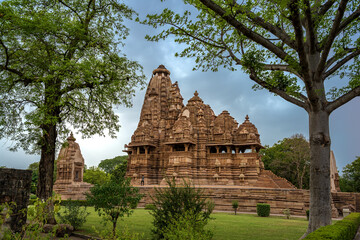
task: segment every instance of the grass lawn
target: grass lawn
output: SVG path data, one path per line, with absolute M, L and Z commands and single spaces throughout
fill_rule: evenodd
M 284 217 L 260 217 L 250 214 L 240 214 L 236 215 L 229 213 L 213 213 L 212 216 L 214 220 L 209 221 L 208 228 L 214 232 L 214 240 L 240 240 L 238 239 L 264 240 L 299 239 L 306 230 L 308 223 L 305 218 L 293 218 L 289 220 Z M 120 228 L 126 225 L 129 231 L 143 234 L 144 239 L 151 239 L 152 218 L 148 210 L 140 209 L 136 209 L 130 217 L 123 218 L 123 220 L 118 222 L 118 227 Z M 93 226 L 98 230 L 100 230 L 104 228 L 101 223 L 101 219 L 94 210 L 94 208 L 86 208 L 91 214 L 88 216 L 87 221 L 79 232 L 85 234 L 92 235 L 96 235 Z

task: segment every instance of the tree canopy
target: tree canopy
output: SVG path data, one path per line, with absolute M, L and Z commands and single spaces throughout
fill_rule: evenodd
M 120 126 L 113 106 L 121 104 L 130 108 L 136 85 L 144 83 L 141 65 L 124 57 L 120 48 L 129 31 L 124 24 L 124 19 L 131 19 L 135 12 L 120 1 L 108 0 L 64 1 L 46 0 L 42 1 L 32 0 L 7 0 L 0 2 L 0 138 L 7 138 L 14 141 L 12 151 L 22 147 L 28 153 L 41 153 L 39 172 L 38 196 L 42 199 L 50 198 L 52 191 L 52 173 L 54 166 L 56 141 L 67 138 L 70 127 L 81 132 L 85 138 L 95 134 L 115 136 Z
M 288 180 L 299 189 L 309 189 L 310 167 L 310 146 L 308 142 L 302 134 L 296 134 L 289 138 L 285 138 L 279 141 L 272 146 L 261 150 L 262 158 L 264 165 L 265 169 L 271 170 L 275 174 Z
M 111 159 L 107 159 L 101 160 L 101 161 L 98 165 L 98 167 L 104 171 L 109 174 L 109 173 L 111 174 L 114 169 L 115 169 L 117 165 L 121 164 L 126 161 L 127 161 L 127 156 L 117 156 Z
M 340 178 L 340 185 L 341 191 L 346 192 L 360 192 L 360 158 L 358 155 L 355 160 L 351 163 L 346 165 L 343 169 L 342 171 L 342 175 Z
M 240 69 L 246 72 L 254 83 L 254 89 L 265 89 L 304 109 L 309 114 L 309 129 L 311 160 L 310 167 L 310 213 L 308 233 L 320 227 L 331 223 L 330 172 L 330 149 L 329 116 L 333 111 L 360 94 L 360 20 L 359 0 L 288 0 L 278 1 L 256 0 L 232 1 L 212 0 L 184 0 L 183 2 L 195 8 L 180 14 L 168 9 L 159 14 L 149 15 L 142 23 L 155 27 L 165 27 L 159 35 L 145 37 L 149 40 L 157 41 L 174 35 L 175 42 L 187 45 L 177 56 L 195 58 L 195 69 L 210 70 L 217 71 L 220 66 L 234 71 Z

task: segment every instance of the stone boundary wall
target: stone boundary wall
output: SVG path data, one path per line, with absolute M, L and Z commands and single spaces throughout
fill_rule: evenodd
M 232 204 L 233 199 L 239 202 L 238 212 L 256 212 L 256 203 L 266 203 L 271 205 L 271 214 L 283 214 L 283 210 L 289 208 L 292 215 L 306 215 L 306 210 L 308 210 L 310 205 L 309 201 L 310 197 L 310 193 L 308 190 L 292 189 L 257 188 L 231 187 L 226 186 L 222 187 L 216 187 L 211 186 L 207 187 L 200 187 L 203 189 L 206 196 L 215 202 L 215 210 L 228 211 L 233 211 Z M 360 193 L 345 193 L 340 192 L 331 194 L 336 197 L 334 204 L 340 214 L 342 212 L 342 206 L 352 204 L 358 212 L 360 209 Z M 155 195 L 154 186 L 140 186 L 140 193 L 145 194 L 144 198 L 140 201 L 139 206 L 142 207 L 146 204 L 152 202 L 150 195 Z M 165 188 L 161 186 L 155 186 L 158 188 Z M 356 202 L 358 198 L 358 203 Z
M 0 204 L 8 202 L 14 202 L 16 205 L 11 216 L 10 227 L 13 231 L 18 232 L 22 230 L 22 225 L 26 223 L 27 206 L 29 200 L 32 174 L 32 170 L 22 170 L 16 169 L 0 168 Z

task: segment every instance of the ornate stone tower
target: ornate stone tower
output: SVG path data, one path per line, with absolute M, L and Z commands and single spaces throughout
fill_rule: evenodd
M 257 129 L 250 121 L 248 115 L 240 126 L 227 110 L 216 116 L 209 105 L 205 104 L 196 91 L 185 107 L 177 81 L 173 85 L 170 79 L 170 72 L 161 64 L 153 73 L 146 92 L 138 126 L 133 135 L 129 144 L 124 146 L 129 156 L 127 175 L 132 178 L 132 183 L 138 185 L 143 178 L 146 185 L 165 184 L 165 178 L 173 178 L 179 181 L 186 179 L 198 185 L 233 185 L 257 187 L 288 188 L 295 188 L 292 184 L 264 169 L 260 156 L 258 152 L 262 147 Z
M 80 148 L 78 143 L 75 142 L 76 140 L 71 132 L 71 135 L 67 138 L 67 142 L 64 144 L 59 153 L 57 161 L 57 177 L 56 181 L 54 185 L 54 191 L 61 195 L 62 199 L 66 199 L 81 200 L 85 199 L 84 193 L 90 189 L 93 185 L 83 181 L 84 161 Z

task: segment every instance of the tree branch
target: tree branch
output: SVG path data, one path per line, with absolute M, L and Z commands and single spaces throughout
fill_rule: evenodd
M 320 17 L 322 17 L 333 5 L 336 1 L 334 0 L 330 0 L 328 1 L 320 7 L 320 8 L 317 15 Z
M 360 86 L 358 86 L 347 93 L 343 95 L 334 101 L 333 102 L 329 102 L 327 106 L 326 105 L 326 110 L 329 114 L 336 109 L 341 106 L 348 102 L 354 98 L 358 96 L 360 96 Z
M 318 73 L 322 73 L 324 71 L 327 58 L 329 54 L 333 42 L 337 35 L 341 20 L 343 17 L 346 7 L 348 0 L 341 0 L 331 29 L 329 35 L 326 39 L 322 54 L 321 55 L 319 64 L 317 70 Z
M 266 82 L 258 78 L 256 73 L 254 70 L 250 69 L 251 73 L 250 74 L 250 78 L 261 86 L 269 90 L 269 91 L 278 95 L 287 101 L 296 105 L 308 111 L 307 104 L 306 106 L 305 102 L 299 100 L 289 95 L 285 92 L 268 85 Z M 304 95 L 303 97 L 306 99 L 306 98 Z
M 260 26 L 274 35 L 280 39 L 286 44 L 293 49 L 296 49 L 296 44 L 286 32 L 282 29 L 267 22 L 262 18 L 258 16 L 254 13 L 250 11 L 244 9 L 240 9 L 242 8 L 240 4 L 235 3 L 235 5 L 239 8 L 236 12 L 236 14 L 239 13 L 244 14 L 255 23 L 255 24 Z
M 276 56 L 285 61 L 287 57 L 288 58 L 289 58 L 288 54 L 274 44 L 255 32 L 248 28 L 243 24 L 238 21 L 232 16 L 228 15 L 225 10 L 211 0 L 200 0 L 203 4 L 220 16 L 227 22 L 251 40 L 257 43 L 275 54 Z
M 346 27 L 360 16 L 360 8 L 359 6 L 355 12 L 354 12 L 348 17 L 342 21 L 339 27 L 337 34 L 343 31 Z
M 81 17 L 75 9 L 74 9 L 63 1 L 61 0 L 59 0 L 60 3 L 71 10 L 78 18 L 83 25 L 83 21 Z
M 334 67 L 333 67 L 328 71 L 324 73 L 323 78 L 324 79 L 326 79 L 327 78 L 341 67 L 349 61 L 353 59 L 355 57 L 359 55 L 360 55 L 360 48 L 358 49 L 347 56 L 341 60 L 336 63 Z
M 299 74 L 293 69 L 288 65 L 276 64 L 263 64 L 264 71 L 265 70 L 282 71 L 288 72 L 293 74 L 300 78 L 303 82 L 304 80 L 300 74 Z
M 304 2 L 306 6 L 305 9 L 306 30 L 307 34 L 306 33 L 307 37 L 306 38 L 309 43 L 309 46 L 310 54 L 315 54 L 316 50 L 316 42 L 317 38 L 314 31 L 314 25 L 312 17 L 311 8 L 309 0 L 305 0 Z

